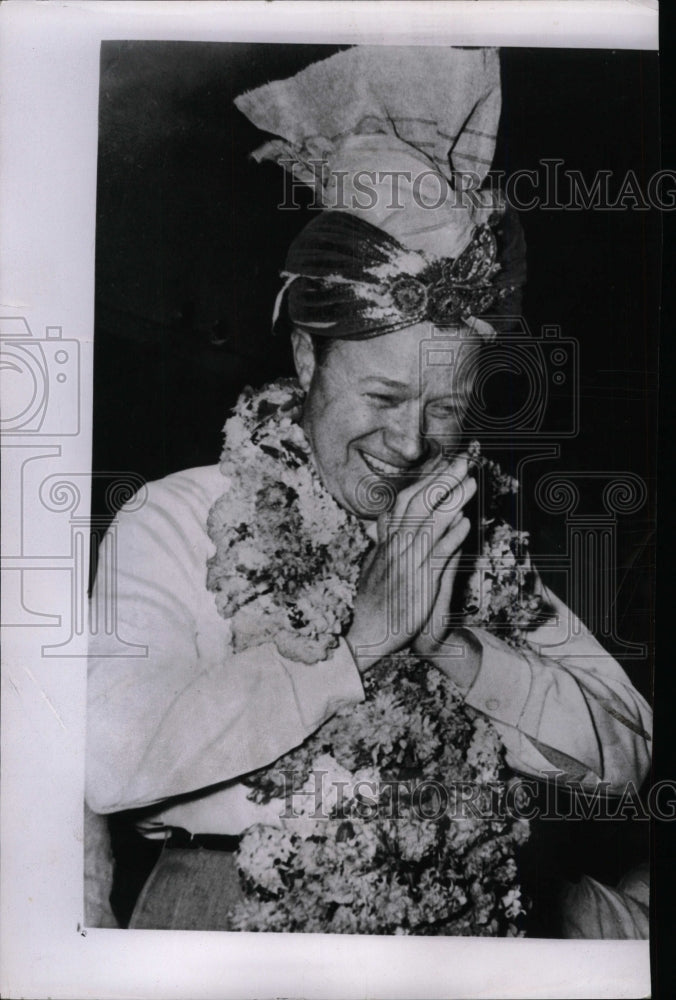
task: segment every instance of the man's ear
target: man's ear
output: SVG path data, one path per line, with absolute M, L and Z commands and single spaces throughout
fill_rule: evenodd
M 299 382 L 303 391 L 307 392 L 309 388 L 316 366 L 316 360 L 312 340 L 308 333 L 295 329 L 291 332 L 291 341 L 295 366 Z

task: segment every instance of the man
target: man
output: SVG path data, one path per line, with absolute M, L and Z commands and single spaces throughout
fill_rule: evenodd
M 316 120 L 303 114 L 307 136 L 331 135 L 323 191 L 328 210 L 307 226 L 289 250 L 284 288 L 303 408 L 300 420 L 320 481 L 340 507 L 363 521 L 374 544 L 363 562 L 350 622 L 327 657 L 310 665 L 282 654 L 272 640 L 233 652 L 231 625 L 205 588 L 205 569 L 214 554 L 206 523 L 217 502 L 228 510 L 228 486 L 217 466 L 190 470 L 149 485 L 146 504 L 116 516 L 116 597 L 119 634 L 149 650 L 145 658 L 106 657 L 105 636 L 96 638 L 90 651 L 87 799 L 97 814 L 143 808 L 142 831 L 152 838 L 176 829 L 198 836 L 235 837 L 256 822 L 274 821 L 273 809 L 251 802 L 240 777 L 269 764 L 308 737 L 340 707 L 363 699 L 362 677 L 379 658 L 407 647 L 445 672 L 471 706 L 490 718 L 504 743 L 507 762 L 515 771 L 537 777 L 556 770 L 591 787 L 603 780 L 617 793 L 629 779 L 639 784 L 648 769 L 649 708 L 618 665 L 554 595 L 541 589 L 553 613 L 518 652 L 484 628 L 444 625 L 470 523 L 463 511 L 477 488 L 460 441 L 483 341 L 494 334 L 484 317 L 491 306 L 523 281 L 522 262 L 497 257 L 502 214 L 478 194 L 469 206 L 443 175 L 439 156 L 421 157 L 422 138 L 406 143 L 401 125 L 389 132 L 350 131 L 345 121 L 328 123 L 323 104 Z M 497 55 L 478 51 L 439 50 L 430 61 L 427 101 L 444 96 L 449 71 L 457 75 L 454 108 L 455 152 L 472 168 L 484 162 L 491 122 L 471 117 L 479 104 L 496 126 Z M 400 52 L 372 54 L 357 74 L 349 63 L 370 53 L 351 49 L 285 83 L 282 113 L 269 123 L 275 85 L 242 99 L 240 106 L 262 127 L 288 137 L 284 118 L 302 94 L 315 93 L 318 72 L 329 95 L 348 81 L 369 79 L 368 101 L 395 68 L 400 83 L 407 67 Z M 357 178 L 375 162 L 409 180 L 401 201 L 362 206 Z M 357 96 L 346 104 L 355 120 L 384 121 Z M 445 198 L 438 203 L 416 197 L 434 178 L 444 182 Z M 446 361 L 428 366 L 423 347 L 433 336 L 443 348 Z M 308 144 L 294 132 L 294 163 L 307 156 Z M 390 498 L 387 510 L 373 509 L 374 489 Z M 281 160 L 291 148 L 285 144 L 266 154 Z M 430 502 L 430 489 L 440 483 L 443 501 Z M 409 71 L 420 63 L 411 49 Z M 432 547 L 424 545 L 432 521 Z M 401 610 L 393 630 L 393 605 Z
M 440 458 L 459 431 L 463 397 L 442 367 L 419 373 L 419 345 L 429 331 L 421 325 L 365 341 L 339 341 L 318 365 L 310 337 L 301 331 L 294 334 L 294 350 L 301 386 L 308 393 L 303 423 L 324 483 L 341 503 L 372 522 L 378 540 L 364 567 L 351 628 L 327 662 L 309 666 L 283 660 L 272 645 L 259 655 L 247 652 L 231 655 L 232 673 L 222 670 L 228 623 L 219 617 L 204 588 L 205 565 L 213 549 L 205 529 L 208 510 L 224 488 L 217 465 L 174 475 L 148 486 L 148 500 L 139 511 L 117 514 L 117 598 L 119 631 L 126 641 L 149 645 L 147 659 L 97 657 L 95 645 L 90 670 L 89 802 L 96 811 L 108 812 L 145 806 L 224 782 L 271 762 L 311 733 L 339 703 L 362 698 L 360 675 L 375 659 L 409 645 L 443 665 L 474 707 L 486 712 L 499 728 L 514 769 L 538 776 L 564 762 L 567 774 L 591 783 L 608 780 L 617 791 L 629 779 L 639 783 L 647 771 L 648 755 L 644 733 L 650 712 L 619 666 L 550 594 L 560 620 L 531 634 L 532 652 L 518 653 L 480 628 L 464 633 L 465 656 L 444 657 L 442 642 L 420 636 L 437 605 L 447 608 L 461 546 L 471 526 L 461 511 L 476 489 L 466 457 L 456 457 L 446 469 L 447 481 L 455 483 L 449 500 L 435 519 L 435 548 L 424 557 L 446 559 L 443 587 L 424 598 L 425 561 L 410 574 L 393 542 L 406 516 L 425 515 L 425 488 L 441 477 Z M 243 790 L 229 789 L 163 808 L 161 816 L 196 833 L 237 832 L 245 806 Z M 401 488 L 389 517 L 374 519 L 355 493 L 366 474 Z M 404 608 L 414 607 L 407 632 L 387 636 L 392 587 Z

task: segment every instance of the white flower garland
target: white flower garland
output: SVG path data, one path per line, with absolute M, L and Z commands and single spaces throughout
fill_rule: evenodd
M 286 379 L 271 383 L 256 392 L 245 388 L 224 428 L 225 444 L 219 465 L 224 478 L 224 492 L 209 511 L 207 529 L 217 551 L 208 563 L 207 588 L 214 592 L 219 614 L 230 620 L 233 649 L 238 651 L 272 641 L 287 658 L 312 664 L 326 657 L 350 623 L 362 558 L 371 544 L 359 519 L 341 508 L 319 479 L 308 441 L 299 423 L 304 396 L 296 380 Z M 512 644 L 520 645 L 524 633 L 537 621 L 543 603 L 533 592 L 533 576 L 527 554 L 528 534 L 499 521 L 485 521 L 486 535 L 481 556 L 467 587 L 464 624 L 491 628 Z M 494 495 L 517 491 L 518 483 L 480 455 L 477 441 L 470 446 L 470 457 L 488 470 Z
M 218 611 L 230 621 L 235 652 L 273 640 L 280 652 L 290 659 L 313 663 L 325 658 L 349 622 L 359 576 L 361 558 L 371 544 L 358 518 L 343 510 L 323 486 L 316 471 L 307 439 L 298 422 L 304 396 L 296 382 L 283 379 L 256 392 L 244 390 L 224 428 L 226 440 L 220 466 L 225 479 L 225 492 L 209 512 L 208 531 L 217 551 L 208 564 L 207 587 L 215 592 Z
M 237 929 L 424 934 L 522 934 L 516 918 L 523 912 L 513 851 L 528 838 L 528 822 L 503 816 L 488 819 L 458 814 L 453 788 L 476 784 L 483 800 L 505 801 L 500 738 L 487 719 L 468 707 L 434 666 L 405 653 L 381 660 L 364 678 L 366 701 L 339 711 L 300 747 L 246 779 L 254 802 L 284 801 L 290 778 L 303 803 L 320 771 L 329 779 L 319 819 L 304 809 L 276 826 L 258 824 L 245 832 L 237 855 L 245 897 L 232 916 Z M 295 380 L 283 380 L 241 395 L 225 427 L 226 441 L 220 464 L 226 488 L 209 513 L 208 531 L 217 551 L 209 561 L 207 584 L 223 617 L 230 619 L 233 648 L 239 651 L 271 640 L 286 657 L 312 664 L 326 657 L 350 624 L 362 557 L 371 544 L 359 519 L 342 509 L 320 482 L 307 440 L 299 424 L 304 396 Z M 499 520 L 485 521 L 485 543 L 466 591 L 464 623 L 483 626 L 517 646 L 542 615 L 544 602 L 535 594 L 527 552 L 528 536 Z M 422 819 L 409 800 L 393 817 L 386 788 L 412 775 L 450 789 L 449 814 L 434 820 Z M 490 474 L 494 494 L 515 492 L 519 484 L 480 456 L 476 442 L 470 448 L 471 457 Z M 377 790 L 375 815 L 365 814 L 356 787 L 367 778 Z M 336 774 L 348 791 L 342 803 L 335 800 Z

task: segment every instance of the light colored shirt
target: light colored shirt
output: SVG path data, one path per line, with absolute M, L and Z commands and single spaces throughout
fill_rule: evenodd
M 104 813 L 159 804 L 146 829 L 177 825 L 194 833 L 239 833 L 254 822 L 274 821 L 269 808 L 251 803 L 240 776 L 269 764 L 299 744 L 341 707 L 364 699 L 361 677 L 343 639 L 327 660 L 308 665 L 285 659 L 271 642 L 234 654 L 230 646 L 230 623 L 218 614 L 213 594 L 206 590 L 207 559 L 215 552 L 206 530 L 207 513 L 225 486 L 217 465 L 177 473 L 147 485 L 147 502 L 120 510 L 111 529 L 115 556 L 99 567 L 95 588 L 113 585 L 117 634 L 122 641 L 146 647 L 144 656 L 111 655 L 110 636 L 101 628 L 90 644 L 88 699 L 87 800 L 93 811 Z M 508 764 L 515 770 L 540 779 L 557 770 L 587 786 L 605 780 L 616 793 L 631 779 L 638 788 L 648 770 L 651 711 L 619 665 L 556 597 L 546 591 L 556 616 L 530 635 L 529 648 L 517 651 L 484 629 L 471 628 L 481 647 L 480 668 L 464 700 L 490 718 L 503 740 Z

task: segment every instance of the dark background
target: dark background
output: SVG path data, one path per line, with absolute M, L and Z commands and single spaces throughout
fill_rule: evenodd
M 253 164 L 247 155 L 267 138 L 233 107 L 233 97 L 270 79 L 281 78 L 339 50 L 331 46 L 155 42 L 106 42 L 102 44 L 96 260 L 94 455 L 93 515 L 106 519 L 104 492 L 108 479 L 132 471 L 148 481 L 180 469 L 217 462 L 226 412 L 243 386 L 291 372 L 287 342 L 270 336 L 270 317 L 287 245 L 310 217 L 310 210 L 278 211 L 285 187 L 279 166 Z M 560 458 L 537 463 L 536 472 L 630 471 L 642 477 L 649 488 L 649 502 L 637 513 L 618 518 L 617 581 L 611 581 L 620 638 L 648 645 L 649 656 L 623 662 L 637 687 L 650 698 L 653 636 L 654 505 L 660 217 L 658 211 L 560 211 L 542 208 L 520 214 L 529 249 L 524 314 L 532 331 L 553 323 L 580 343 L 581 433 L 561 443 Z M 643 192 L 652 173 L 659 168 L 658 67 L 655 52 L 503 49 L 502 54 L 503 110 L 494 167 L 509 173 L 536 168 L 543 158 L 561 158 L 563 170 L 579 170 L 589 182 L 599 168 L 612 170 L 611 191 L 633 169 Z M 645 824 L 551 824 L 538 836 L 544 850 L 531 863 L 530 877 L 542 885 L 552 876 L 548 849 L 561 874 L 588 873 L 610 884 L 648 851 Z M 524 496 L 535 556 L 557 555 L 565 552 L 565 518 L 543 514 Z M 566 387 L 551 401 L 551 425 L 564 424 L 571 402 Z M 591 487 L 582 495 L 590 513 L 602 511 Z M 499 458 L 516 461 L 519 451 L 506 446 Z M 605 643 L 621 659 L 621 648 Z

